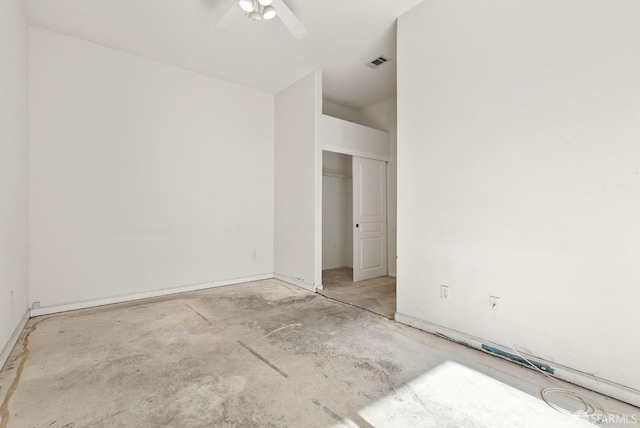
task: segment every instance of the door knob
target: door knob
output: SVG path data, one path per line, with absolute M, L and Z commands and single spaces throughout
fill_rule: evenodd
M 360 227 L 359 226 L 359 224 L 356 224 L 356 228 Z

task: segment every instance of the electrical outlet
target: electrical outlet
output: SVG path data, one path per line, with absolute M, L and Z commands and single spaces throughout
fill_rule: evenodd
M 446 300 L 450 299 L 449 298 L 449 287 L 444 285 L 441 285 L 441 299 Z
M 490 296 L 490 311 L 493 312 L 497 310 L 498 302 L 499 304 L 500 297 L 492 296 Z
M 257 258 L 257 253 L 255 250 L 253 253 L 252 251 L 253 259 L 254 260 L 258 259 Z

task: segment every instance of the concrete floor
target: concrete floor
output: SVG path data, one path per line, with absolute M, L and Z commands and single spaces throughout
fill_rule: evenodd
M 394 277 L 386 276 L 358 282 L 353 282 L 353 269 L 347 267 L 323 271 L 323 289 L 319 293 L 333 299 L 353 305 L 373 312 L 386 317 L 390 319 L 394 318 L 396 310 L 396 280 Z
M 383 427 L 391 426 L 430 427 L 593 427 L 584 420 L 560 414 L 539 399 L 540 388 L 550 386 L 548 380 L 536 372 L 397 323 L 371 313 L 274 280 L 269 280 L 32 319 L 0 375 L 0 427 L 209 427 L 213 426 L 308 427 L 338 426 Z M 630 422 L 640 409 L 573 387 L 599 401 L 610 411 L 627 417 Z

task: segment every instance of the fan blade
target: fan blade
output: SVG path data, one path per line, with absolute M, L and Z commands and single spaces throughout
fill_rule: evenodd
M 228 23 L 230 22 L 230 17 L 235 13 L 239 11 L 235 10 L 240 8 L 237 5 L 237 0 L 232 0 L 232 1 L 226 12 L 224 13 L 215 25 L 215 28 L 219 30 L 227 30 L 229 27 Z
M 301 40 L 305 38 L 308 34 L 308 30 L 306 28 L 298 19 L 284 2 L 283 0 L 273 0 L 272 4 L 277 13 L 277 15 L 283 23 L 291 33 L 296 39 Z

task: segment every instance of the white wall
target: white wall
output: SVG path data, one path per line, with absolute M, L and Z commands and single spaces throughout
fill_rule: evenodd
M 318 136 L 323 150 L 355 156 L 366 157 L 379 160 L 390 161 L 390 136 L 388 132 L 375 129 L 341 119 L 326 115 L 322 115 L 319 119 L 319 125 Z
M 349 121 L 359 123 L 360 115 L 360 110 L 355 109 L 332 102 L 326 99 L 323 99 L 322 112 L 323 114 Z
M 321 285 L 322 263 L 321 245 L 322 237 L 321 197 L 322 177 L 322 150 L 317 135 L 318 120 L 321 115 L 322 107 L 321 89 L 322 85 L 320 72 L 313 72 L 276 95 L 275 100 L 275 274 L 280 278 L 310 289 Z
M 393 97 L 373 105 L 360 110 L 358 122 L 363 125 L 382 130 L 387 131 L 390 137 L 390 160 L 387 164 L 387 234 L 388 272 L 390 276 L 396 276 L 397 231 L 397 98 Z
M 266 274 L 273 272 L 273 96 L 33 27 L 30 31 L 30 262 L 30 300 L 48 306 Z
M 323 155 L 322 216 L 322 255 L 322 270 L 353 266 L 353 214 L 352 210 L 353 202 L 352 161 L 351 156 L 325 151 Z
M 594 0 L 540 0 L 536 2 L 428 0 L 399 19 L 398 88 L 398 312 L 459 332 L 505 345 L 505 340 L 496 330 L 488 306 L 490 294 L 501 297 L 496 318 L 505 336 L 526 353 L 640 390 L 640 367 L 637 363 L 640 290 L 640 60 L 640 1 L 620 0 L 613 3 Z M 450 286 L 450 300 L 439 299 L 440 284 Z
M 27 26 L 23 10 L 23 2 L 18 0 L 0 0 L 0 366 L 1 368 L 14 342 L 10 339 L 28 309 L 28 300 L 27 265 L 28 261 L 27 240 L 27 171 L 28 167 L 27 80 Z

